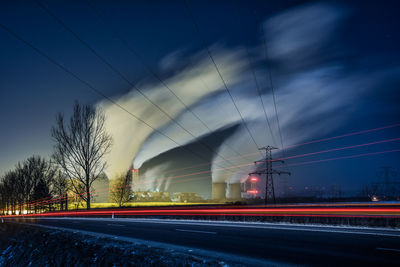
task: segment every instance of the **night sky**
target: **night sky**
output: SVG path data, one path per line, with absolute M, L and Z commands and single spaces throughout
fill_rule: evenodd
M 341 18 L 336 19 L 327 40 L 318 46 L 302 47 L 307 54 L 297 54 L 288 58 L 275 56 L 271 50 L 271 65 L 277 96 L 279 116 L 284 117 L 290 104 L 279 104 L 280 89 L 288 86 L 285 81 L 292 80 L 292 86 L 300 85 L 293 76 L 321 65 L 326 69 L 333 68 L 335 74 L 326 73 L 333 81 L 337 75 L 341 82 L 322 86 L 332 86 L 339 94 L 346 90 L 358 92 L 349 102 L 339 108 L 324 110 L 305 116 L 298 114 L 299 118 L 282 127 L 283 143 L 290 143 L 292 136 L 316 128 L 311 134 L 306 134 L 303 142 L 400 123 L 400 52 L 400 23 L 396 1 L 380 1 L 374 4 L 364 1 L 187 1 L 201 30 L 202 38 L 196 31 L 183 1 L 89 1 L 140 55 L 149 67 L 166 80 L 185 68 L 186 61 L 193 60 L 192 55 L 204 52 L 202 37 L 209 46 L 217 45 L 229 50 L 236 50 L 240 47 L 249 47 L 257 51 L 262 48 L 261 26 L 267 21 L 267 25 L 282 14 L 313 6 L 334 7 L 333 15 Z M 49 133 L 57 112 L 70 114 L 74 100 L 95 105 L 104 99 L 0 27 L 0 92 L 0 175 L 10 169 L 18 162 L 34 154 L 50 156 L 53 144 Z M 2 1 L 0 11 L 0 24 L 8 28 L 93 85 L 108 96 L 117 98 L 129 92 L 131 88 L 49 15 L 34 1 Z M 86 1 L 42 1 L 51 11 L 125 76 L 135 83 L 157 83 L 143 65 L 111 32 Z M 362 186 L 378 179 L 377 174 L 382 166 L 391 166 L 397 173 L 397 180 L 400 179 L 400 151 L 384 154 L 288 167 L 293 174 L 289 179 L 289 185 L 300 193 L 306 187 L 328 188 L 334 184 L 339 184 L 344 192 L 354 193 L 361 190 Z M 293 155 L 396 138 L 400 138 L 400 126 L 335 140 L 300 147 L 286 151 L 287 155 Z M 400 149 L 400 140 L 385 143 L 286 161 L 288 164 L 390 150 Z M 294 29 L 293 38 L 287 41 L 301 44 L 308 36 L 297 35 Z M 255 56 L 255 66 L 261 70 L 266 67 L 265 58 Z M 171 148 L 169 157 L 173 158 L 178 153 L 182 158 L 182 151 Z M 331 98 L 321 98 L 319 104 L 329 106 Z M 308 114 L 312 106 L 304 106 L 304 114 Z M 274 36 L 268 35 L 267 40 L 274 44 Z M 213 94 L 201 100 L 211 102 Z M 210 162 L 214 158 L 208 151 L 206 155 Z M 168 131 L 168 125 L 164 125 L 161 130 Z M 299 87 L 297 94 L 306 93 Z M 210 142 L 216 149 L 220 145 Z M 235 124 L 223 125 L 236 128 Z M 314 35 L 312 26 L 309 35 Z M 326 129 L 332 122 L 333 128 Z M 189 142 L 196 147 L 196 141 Z M 360 90 L 365 85 L 368 89 Z

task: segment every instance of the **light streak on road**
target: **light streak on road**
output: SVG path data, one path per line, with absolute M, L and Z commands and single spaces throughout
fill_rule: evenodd
M 298 217 L 296 216 L 311 217 L 372 217 L 376 218 L 381 217 L 400 218 L 400 207 L 375 207 L 370 207 L 299 207 L 295 208 L 291 207 L 271 207 L 267 208 L 261 207 L 244 208 L 230 207 L 209 207 L 205 208 L 200 206 L 187 208 L 188 207 L 180 208 L 173 207 L 157 208 L 146 208 L 124 209 L 95 210 L 83 211 L 54 212 L 37 214 L 15 215 L 2 216 L 5 218 L 10 217 L 39 217 L 78 216 L 110 216 L 114 215 L 117 216 L 121 215 L 126 216 L 157 216 L 161 215 L 166 216 L 289 216 Z

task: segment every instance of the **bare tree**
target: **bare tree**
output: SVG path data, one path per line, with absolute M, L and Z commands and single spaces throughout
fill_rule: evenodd
M 65 122 L 63 114 L 59 113 L 56 118 L 56 125 L 52 129 L 52 136 L 56 142 L 53 157 L 63 171 L 68 177 L 71 182 L 72 188 L 87 204 L 87 209 L 90 209 L 91 199 L 90 189 L 93 182 L 96 180 L 106 167 L 106 163 L 103 159 L 105 154 L 109 152 L 112 143 L 112 139 L 105 129 L 105 116 L 103 112 L 89 105 L 82 106 L 78 103 L 75 103 L 73 113 L 68 124 Z M 85 194 L 81 194 L 79 189 L 82 185 L 85 189 Z
M 1 214 L 4 215 L 7 213 L 7 207 L 9 199 L 8 191 L 7 193 L 3 180 L 4 182 L 4 178 L 2 176 L 0 183 L 0 204 Z
M 2 191 L 4 196 L 5 202 L 5 207 L 6 211 L 11 211 L 13 215 L 14 214 L 15 214 L 17 202 L 17 192 L 15 184 L 17 183 L 17 176 L 15 171 L 14 170 L 12 171 L 8 171 L 4 176 L 2 180 Z
M 21 163 L 16 164 L 16 170 L 18 177 L 18 184 L 24 196 L 24 200 L 27 201 L 28 205 L 29 206 L 30 201 L 36 201 L 42 198 L 38 198 L 41 194 L 47 196 L 42 196 L 48 199 L 51 198 L 51 195 L 45 192 L 49 191 L 56 173 L 56 168 L 52 165 L 50 161 L 42 157 L 33 155 Z M 39 193 L 38 190 L 43 190 L 44 192 Z M 42 184 L 38 187 L 39 182 Z M 31 207 L 26 207 L 28 209 Z M 50 204 L 49 207 L 50 210 Z
M 115 202 L 117 203 L 119 207 L 121 207 L 126 203 L 130 201 L 133 193 L 132 188 L 132 175 L 130 171 L 125 175 L 121 175 L 112 180 L 111 179 L 110 197 L 111 201 Z
M 3 208 L 10 210 L 15 214 L 18 209 L 21 214 L 24 209 L 31 210 L 32 206 L 36 206 L 33 202 L 38 201 L 42 202 L 43 198 L 50 200 L 52 196 L 46 192 L 50 190 L 55 173 L 55 169 L 49 161 L 42 157 L 38 156 L 32 156 L 22 162 L 18 162 L 14 169 L 6 173 L 0 182 L 1 192 L 1 199 Z M 51 201 L 46 201 L 49 205 L 49 211 L 51 208 Z
M 40 178 L 38 182 L 33 189 L 32 198 L 35 200 L 41 200 L 46 199 L 46 201 L 41 201 L 37 203 L 36 204 L 34 209 L 37 210 L 37 209 L 42 210 L 46 208 L 47 204 L 49 208 L 49 211 L 51 211 L 51 197 L 50 190 L 49 186 L 44 179 Z
M 64 210 L 64 203 L 65 205 L 65 210 L 68 210 L 68 191 L 70 190 L 66 175 L 60 170 L 58 170 L 53 180 L 52 187 L 52 193 L 58 196 L 58 201 L 60 205 L 60 210 Z

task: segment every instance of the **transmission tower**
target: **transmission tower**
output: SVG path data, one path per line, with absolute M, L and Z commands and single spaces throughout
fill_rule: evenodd
M 291 175 L 291 172 L 281 171 L 273 169 L 273 163 L 278 162 L 284 163 L 283 162 L 285 161 L 281 160 L 273 160 L 272 157 L 272 150 L 278 149 L 276 148 L 271 146 L 267 146 L 265 147 L 259 148 L 259 150 L 264 150 L 265 152 L 265 159 L 263 160 L 255 161 L 254 164 L 256 165 L 260 163 L 265 163 L 265 167 L 262 171 L 258 171 L 250 173 L 249 174 L 249 175 L 256 174 L 260 175 L 265 174 L 266 178 L 265 202 L 265 204 L 267 204 L 269 199 L 273 201 L 274 205 L 276 203 L 274 186 L 273 179 L 273 174 L 279 174 L 277 175 L 286 174 Z

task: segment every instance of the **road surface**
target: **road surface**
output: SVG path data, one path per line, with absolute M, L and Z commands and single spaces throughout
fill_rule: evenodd
M 285 263 L 312 265 L 336 266 L 351 265 L 383 266 L 400 264 L 400 230 L 371 229 L 317 226 L 310 226 L 252 223 L 199 221 L 181 221 L 173 220 L 120 218 L 122 219 L 88 218 L 45 218 L 13 219 L 8 219 L 49 226 L 60 227 L 146 240 L 212 251 L 232 254 L 256 259 L 269 260 Z

